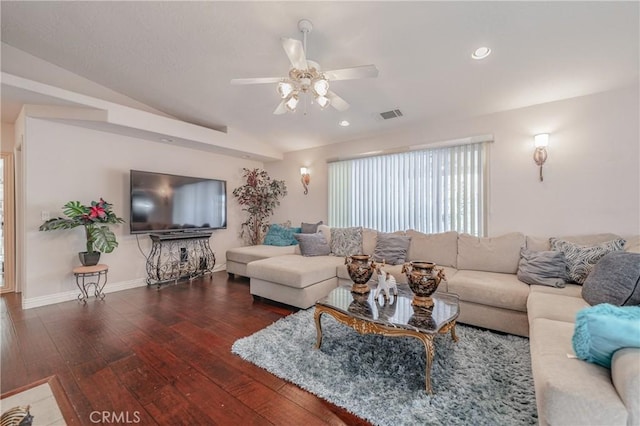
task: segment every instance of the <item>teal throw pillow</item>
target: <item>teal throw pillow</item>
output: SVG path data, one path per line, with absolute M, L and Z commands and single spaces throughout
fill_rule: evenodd
M 272 224 L 264 240 L 264 245 L 280 246 L 284 246 L 297 245 L 298 243 L 296 239 L 293 236 L 294 233 L 299 232 L 299 228 L 288 228 L 278 224 Z
M 640 306 L 631 306 L 619 307 L 609 304 L 600 304 L 595 306 L 583 309 L 577 313 L 574 334 L 572 340 L 574 351 L 579 359 L 598 364 L 611 369 L 611 360 L 615 352 L 619 349 L 631 347 L 640 349 Z

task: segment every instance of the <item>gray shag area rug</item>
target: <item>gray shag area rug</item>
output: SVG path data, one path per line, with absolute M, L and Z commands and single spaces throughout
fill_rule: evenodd
M 312 308 L 288 316 L 250 336 L 238 340 L 233 344 L 232 352 L 278 376 L 377 425 L 537 425 L 537 414 L 533 382 L 531 371 L 528 339 L 457 325 L 458 344 L 452 341 L 450 334 L 440 335 L 435 339 L 435 357 L 432 370 L 432 384 L 435 395 L 429 396 L 425 391 L 425 353 L 423 344 L 416 338 L 361 335 L 326 314 L 322 316 L 323 340 L 320 351 L 315 349 L 316 332 Z

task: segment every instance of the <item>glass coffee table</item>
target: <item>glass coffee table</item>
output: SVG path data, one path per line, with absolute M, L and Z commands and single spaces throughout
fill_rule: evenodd
M 321 316 L 328 313 L 338 321 L 352 328 L 361 334 L 376 334 L 392 337 L 408 336 L 417 338 L 424 344 L 426 356 L 425 381 L 426 392 L 432 395 L 431 378 L 431 368 L 434 356 L 434 337 L 438 334 L 445 334 L 450 332 L 453 340 L 458 341 L 455 331 L 456 320 L 459 314 L 459 297 L 451 293 L 435 293 L 432 297 L 435 306 L 428 309 L 412 306 L 411 302 L 413 295 L 407 285 L 398 284 L 398 296 L 391 296 L 390 301 L 385 302 L 381 294 L 377 300 L 374 299 L 374 290 L 365 294 L 351 293 L 351 286 L 341 286 L 331 291 L 328 296 L 316 302 L 314 315 L 317 332 L 317 339 L 316 348 L 320 348 L 322 341 L 322 335 Z

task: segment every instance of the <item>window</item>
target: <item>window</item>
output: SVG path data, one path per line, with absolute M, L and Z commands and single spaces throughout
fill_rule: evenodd
M 329 225 L 337 227 L 363 226 L 386 232 L 409 229 L 427 233 L 435 233 L 453 230 L 478 236 L 484 236 L 486 179 L 485 164 L 485 143 L 470 144 L 406 152 L 333 162 L 328 164 L 329 196 Z

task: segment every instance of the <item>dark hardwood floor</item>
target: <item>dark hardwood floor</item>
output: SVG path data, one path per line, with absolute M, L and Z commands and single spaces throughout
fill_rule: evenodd
M 1 297 L 1 394 L 53 375 L 58 377 L 82 424 L 95 424 L 96 411 L 114 413 L 108 419 L 147 425 L 239 425 L 252 424 L 297 425 L 334 424 L 363 425 L 367 423 L 347 412 L 241 359 L 229 351 L 233 342 L 258 330 L 291 313 L 291 309 L 253 300 L 249 292 L 248 280 L 228 278 L 225 272 L 217 272 L 213 277 L 165 286 L 160 290 L 144 287 L 108 294 L 103 302 L 90 299 L 86 305 L 75 301 L 26 310 L 21 309 L 20 294 L 6 294 Z

